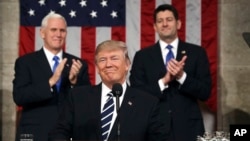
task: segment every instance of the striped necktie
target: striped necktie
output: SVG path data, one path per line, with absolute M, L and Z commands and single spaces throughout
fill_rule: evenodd
M 52 68 L 53 73 L 54 73 L 56 69 L 59 64 L 59 62 L 60 58 L 58 56 L 54 56 L 53 59 L 54 63 L 55 62 L 53 66 L 53 70 Z M 60 88 L 61 81 L 61 77 L 57 82 L 56 84 L 57 92 L 59 92 Z
M 109 132 L 111 123 L 114 110 L 114 105 L 113 94 L 111 93 L 106 94 L 108 95 L 108 98 L 103 108 L 103 110 L 101 114 L 101 123 L 102 133 L 103 141 L 106 141 L 108 137 Z
M 169 45 L 166 47 L 169 51 L 166 57 L 166 65 L 167 67 L 167 63 L 173 58 L 174 58 L 174 53 L 173 55 L 172 48 L 174 48 L 170 45 Z

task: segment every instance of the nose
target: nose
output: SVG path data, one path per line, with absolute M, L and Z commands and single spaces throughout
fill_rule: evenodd
M 56 30 L 55 33 L 55 35 L 59 37 L 62 36 L 63 32 L 60 30 Z
M 106 62 L 106 67 L 108 67 L 112 66 L 112 60 L 111 59 L 107 59 Z
M 61 30 L 60 32 L 59 30 L 57 33 L 57 36 L 61 36 L 62 34 Z
M 163 20 L 163 25 L 166 26 L 168 25 L 168 21 L 167 20 Z

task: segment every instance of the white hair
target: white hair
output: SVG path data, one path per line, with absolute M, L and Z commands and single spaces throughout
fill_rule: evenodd
M 48 23 L 48 20 L 52 18 L 58 18 L 64 20 L 67 27 L 67 23 L 65 19 L 62 15 L 55 13 L 51 13 L 53 12 L 50 13 L 44 17 L 41 23 L 41 27 L 46 27 Z

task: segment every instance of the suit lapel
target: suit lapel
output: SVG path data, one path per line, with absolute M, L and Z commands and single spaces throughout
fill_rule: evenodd
M 61 87 L 67 86 L 69 84 L 67 84 L 69 79 L 68 79 L 71 66 L 72 66 L 72 57 L 68 54 L 64 52 L 63 53 L 62 59 L 63 58 L 67 58 L 67 62 L 65 64 L 64 68 L 62 72 L 61 79 Z
M 125 93 L 124 98 L 124 99 L 121 106 L 120 116 L 120 120 L 122 125 L 129 125 L 125 122 L 130 122 L 133 118 L 135 114 L 135 108 L 136 104 L 135 99 L 136 95 L 133 93 L 132 92 L 130 87 L 128 85 Z
M 67 58 L 67 61 L 64 67 L 61 78 L 61 86 L 65 86 L 66 84 L 65 85 L 66 81 L 67 80 L 68 80 L 70 70 L 70 66 L 72 65 L 70 56 L 64 52 L 63 53 L 62 59 L 63 58 Z
M 187 54 L 186 47 L 185 49 L 185 44 L 181 41 L 179 40 L 178 48 L 177 51 L 177 55 L 176 60 L 179 61 L 181 60 L 183 56 Z
M 159 46 L 159 42 L 157 42 L 152 48 L 151 54 L 151 58 L 152 58 L 155 65 L 164 66 L 165 66 L 164 62 L 162 58 L 162 54 L 160 44 Z
M 155 68 L 159 70 L 156 72 L 160 73 L 157 75 L 161 77 L 166 73 L 166 68 L 163 60 L 162 57 L 161 46 L 160 48 L 159 40 L 152 48 L 152 52 L 151 50 L 150 54 L 152 61 L 152 68 Z
M 113 140 L 115 139 L 117 134 L 117 130 L 118 122 L 120 121 L 120 128 L 123 132 L 126 131 L 122 129 L 127 129 L 131 128 L 126 126 L 128 126 L 132 123 L 129 123 L 134 119 L 135 113 L 136 112 L 135 109 L 136 104 L 135 99 L 136 95 L 133 93 L 132 92 L 130 87 L 128 85 L 127 87 L 122 104 L 121 105 L 120 114 L 118 119 L 118 116 L 116 119 L 111 132 L 109 138 L 109 140 Z M 118 120 L 119 118 L 119 121 Z
M 40 49 L 39 52 L 38 50 L 36 55 L 37 55 L 36 59 L 37 57 L 37 61 L 40 68 L 40 70 L 44 71 L 43 72 L 42 74 L 46 77 L 48 78 L 52 76 L 53 73 L 52 72 L 51 68 L 44 52 L 43 49 Z

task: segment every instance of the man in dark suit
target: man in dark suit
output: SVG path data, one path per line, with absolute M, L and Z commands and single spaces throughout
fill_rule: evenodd
M 202 135 L 204 131 L 203 119 L 199 108 L 197 100 L 206 100 L 209 98 L 211 90 L 211 81 L 208 58 L 205 51 L 202 47 L 181 41 L 178 37 L 177 33 L 181 26 L 181 21 L 179 20 L 177 11 L 173 6 L 166 4 L 158 6 L 154 12 L 154 29 L 158 34 L 160 39 L 156 44 L 136 52 L 131 71 L 130 80 L 131 86 L 145 90 L 160 99 L 161 107 L 161 118 L 167 125 L 165 130 L 167 131 L 169 135 L 168 140 L 175 141 L 195 141 L 197 136 L 198 135 Z M 166 46 L 170 46 L 171 50 L 167 49 Z M 173 58 L 169 61 L 169 55 Z
M 44 141 L 48 140 L 48 133 L 54 126 L 58 117 L 58 114 L 69 91 L 72 87 L 80 85 L 90 85 L 87 63 L 79 58 L 64 52 L 63 52 L 62 48 L 65 42 L 67 31 L 66 27 L 67 25 L 65 19 L 61 15 L 53 13 L 54 14 L 49 14 L 43 19 L 41 27 L 40 34 L 44 42 L 44 46 L 40 50 L 23 56 L 17 59 L 15 63 L 15 77 L 13 81 L 13 97 L 14 101 L 17 105 L 22 107 L 21 119 L 18 125 L 16 136 L 16 141 L 19 141 L 21 134 L 33 134 L 35 141 Z M 58 57 L 60 63 L 52 73 L 53 67 L 56 63 L 53 59 L 54 55 Z M 56 84 L 60 84 L 57 90 Z
M 130 65 L 127 48 L 124 42 L 111 40 L 107 40 L 98 45 L 95 55 L 95 61 L 97 70 L 102 80 L 101 84 L 94 86 L 86 86 L 78 87 L 73 89 L 62 113 L 61 113 L 55 130 L 52 131 L 50 135 L 52 141 L 69 140 L 71 137 L 73 140 L 90 141 L 112 141 L 116 140 L 125 141 L 157 141 L 166 140 L 166 133 L 162 129 L 163 126 L 159 118 L 159 112 L 158 99 L 145 92 L 130 87 L 126 82 L 126 78 Z M 112 88 L 115 83 L 121 83 L 123 91 L 119 99 L 121 108 L 120 106 L 119 114 L 112 110 L 110 125 L 107 132 L 103 132 L 103 127 L 107 127 L 106 124 L 102 125 L 103 119 L 101 116 L 103 115 L 103 108 L 109 92 L 112 91 Z M 120 135 L 119 138 L 117 132 L 118 130 L 118 122 L 120 125 Z M 111 99 L 117 100 L 112 95 Z M 115 102 L 113 107 L 117 107 L 116 102 Z

